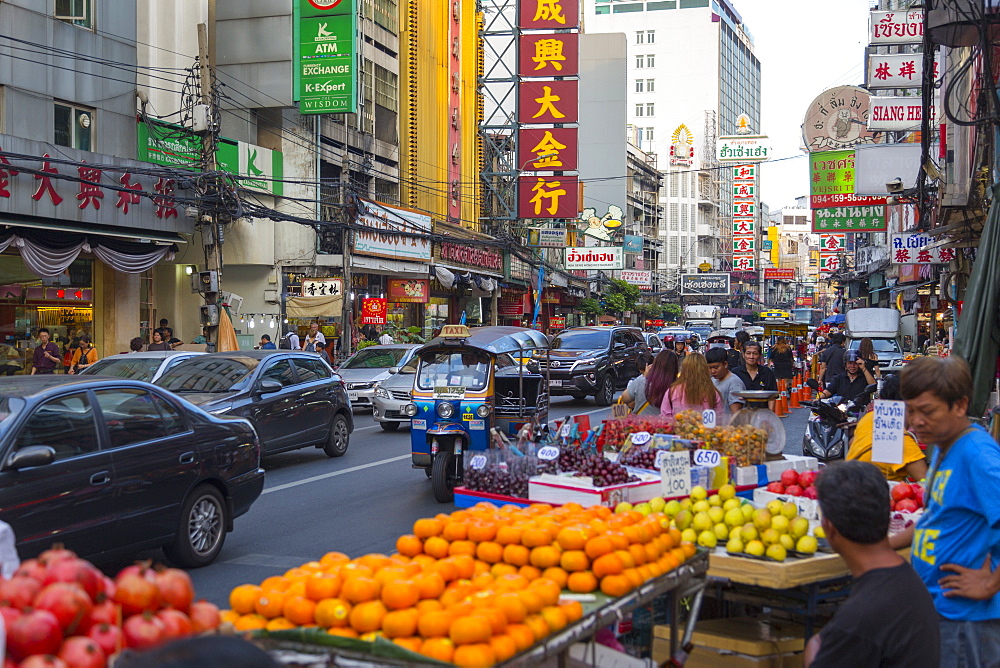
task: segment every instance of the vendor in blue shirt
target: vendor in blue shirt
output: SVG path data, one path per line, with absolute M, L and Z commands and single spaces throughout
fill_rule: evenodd
M 911 563 L 929 590 L 941 619 L 941 666 L 994 666 L 1000 657 L 1000 519 L 1000 447 L 981 426 L 971 424 L 967 416 L 972 385 L 970 369 L 963 359 L 955 357 L 922 357 L 910 363 L 901 372 L 901 394 L 907 405 L 907 424 L 921 442 L 936 445 L 925 485 L 925 510 L 915 527 L 892 538 L 894 548 L 912 544 Z

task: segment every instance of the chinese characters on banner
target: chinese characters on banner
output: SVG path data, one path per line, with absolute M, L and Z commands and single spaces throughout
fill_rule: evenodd
M 895 264 L 947 264 L 956 257 L 956 249 L 939 247 L 925 248 L 937 239 L 926 234 L 912 233 L 892 233 L 890 241 L 890 263 Z
M 820 252 L 835 253 L 846 251 L 846 234 L 821 234 Z
M 922 54 L 918 53 L 908 54 L 875 54 L 869 55 L 868 79 L 868 88 L 873 89 L 885 88 L 889 89 L 920 88 L 922 84 L 923 71 Z M 934 79 L 938 79 L 940 75 L 939 64 L 935 60 L 934 67 Z
M 813 233 L 836 232 L 861 232 L 882 231 L 886 230 L 885 197 L 860 197 L 854 195 L 855 165 L 855 150 L 848 150 L 815 152 L 810 154 L 810 204 L 813 211 Z
M 733 271 L 755 271 L 757 255 L 755 226 L 757 203 L 757 164 L 749 164 L 732 167 L 733 217 L 733 233 L 732 240 L 733 258 L 732 267 Z
M 534 176 L 519 176 L 518 195 L 518 215 L 522 218 L 577 218 L 581 209 L 578 169 L 578 127 L 566 127 L 579 121 L 579 16 L 579 3 L 572 0 L 519 0 L 518 27 L 522 32 L 518 40 L 518 117 L 517 158 L 519 171 L 535 172 Z

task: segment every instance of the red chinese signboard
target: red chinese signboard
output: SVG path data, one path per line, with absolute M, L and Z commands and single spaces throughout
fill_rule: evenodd
M 519 191 L 518 216 L 524 218 L 576 218 L 580 212 L 579 203 L 579 176 L 555 176 L 547 177 L 535 176 L 519 178 Z
M 576 123 L 578 119 L 579 80 L 552 81 L 548 80 L 526 80 L 519 83 L 519 119 L 522 124 L 549 124 Z
M 551 329 L 565 329 L 565 316 L 553 316 L 549 318 L 549 325 Z
M 575 171 L 578 167 L 578 128 L 539 128 L 519 130 L 518 143 L 518 163 L 524 171 Z
M 796 305 L 809 307 L 813 306 L 814 302 L 814 298 L 811 296 L 801 296 L 796 298 Z
M 442 260 L 452 261 L 471 266 L 499 272 L 503 270 L 503 258 L 501 253 L 493 250 L 452 243 L 444 242 L 440 245 L 440 256 Z
M 578 74 L 579 48 L 579 33 L 533 33 L 522 35 L 519 40 L 519 74 L 528 77 L 557 77 L 574 76 Z
M 365 298 L 362 303 L 362 324 L 386 324 L 387 300 L 383 298 Z
M 791 281 L 795 279 L 795 269 L 791 268 L 764 268 L 764 274 L 763 278 L 766 280 L 778 280 Z
M 521 29 L 536 30 L 576 28 L 579 24 L 579 8 L 580 2 L 576 0 L 521 0 L 519 4 L 519 17 L 518 24 Z
M 427 303 L 429 295 L 429 279 L 391 279 L 388 283 L 387 301 L 394 303 Z

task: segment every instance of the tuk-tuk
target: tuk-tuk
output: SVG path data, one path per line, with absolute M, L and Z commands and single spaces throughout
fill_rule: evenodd
M 491 429 L 496 428 L 506 435 L 514 436 L 528 422 L 542 424 L 548 421 L 548 383 L 533 364 L 520 363 L 536 350 L 549 350 L 548 338 L 537 330 L 505 326 L 469 328 L 463 325 L 444 325 L 438 337 L 416 350 L 415 355 L 419 360 L 412 393 L 413 401 L 403 409 L 411 418 L 412 467 L 424 469 L 431 481 L 435 499 L 443 503 L 452 501 L 454 487 L 461 484 L 464 474 L 464 453 L 469 450 L 484 451 L 490 446 Z

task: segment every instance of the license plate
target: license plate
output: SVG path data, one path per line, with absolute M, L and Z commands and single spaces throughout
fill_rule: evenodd
M 560 380 L 550 380 L 550 387 L 562 387 L 564 381 Z
M 348 396 L 351 401 L 355 401 L 359 399 L 359 395 L 360 393 L 356 391 L 348 391 Z

